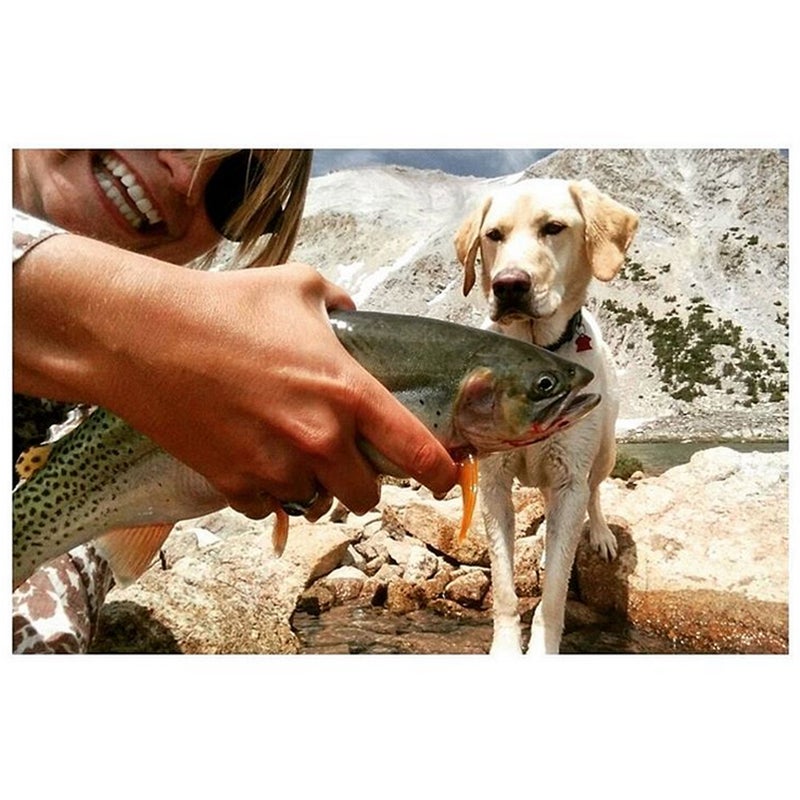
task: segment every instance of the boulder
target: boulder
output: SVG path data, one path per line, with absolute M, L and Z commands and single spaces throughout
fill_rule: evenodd
M 460 497 L 452 500 L 441 501 L 421 499 L 400 507 L 387 506 L 383 513 L 383 524 L 385 529 L 410 535 L 428 545 L 434 550 L 459 563 L 471 565 L 487 566 L 489 562 L 488 551 L 479 515 L 476 513 L 469 531 L 463 541 L 459 541 L 462 511 Z
M 358 598 L 361 593 L 367 576 L 360 570 L 352 566 L 341 566 L 324 577 L 321 582 L 332 591 L 337 603 L 342 603 Z
M 156 563 L 130 587 L 111 589 L 101 614 L 100 630 L 91 649 L 95 652 L 166 652 L 203 653 L 296 653 L 297 643 L 289 621 L 302 592 L 317 577 L 328 573 L 340 563 L 354 534 L 352 529 L 336 524 L 312 524 L 302 520 L 292 520 L 287 545 L 280 559 L 271 550 L 271 520 L 252 521 L 228 509 L 205 518 L 182 523 L 164 544 L 167 569 Z M 219 540 L 200 548 L 194 528 L 215 534 Z
M 425 607 L 428 601 L 423 584 L 408 582 L 403 579 L 398 579 L 388 583 L 386 601 L 386 609 L 397 614 L 406 614 Z
M 445 588 L 445 598 L 456 602 L 469 608 L 479 608 L 490 586 L 490 578 L 481 570 L 472 570 L 452 580 Z
M 788 652 L 788 453 L 743 453 L 720 447 L 697 452 L 688 463 L 669 470 L 660 476 L 640 480 L 632 490 L 620 481 L 606 481 L 601 488 L 603 502 L 619 544 L 619 557 L 608 565 L 596 556 L 584 539 L 575 558 L 581 598 L 599 611 L 624 614 L 638 627 L 667 637 L 701 652 Z

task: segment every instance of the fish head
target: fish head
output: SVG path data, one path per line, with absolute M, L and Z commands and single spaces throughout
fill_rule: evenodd
M 595 377 L 589 369 L 535 347 L 535 357 L 515 362 L 475 367 L 462 381 L 455 404 L 454 424 L 460 439 L 468 443 L 469 449 L 481 455 L 533 444 L 571 426 L 589 413 L 599 404 L 601 397 L 596 393 L 580 393 Z

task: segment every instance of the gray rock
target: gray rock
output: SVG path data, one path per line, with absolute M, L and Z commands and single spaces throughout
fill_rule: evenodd
M 173 550 L 172 535 L 164 546 L 169 569 L 153 566 L 135 583 L 125 589 L 115 588 L 109 592 L 103 612 L 111 617 L 119 608 L 138 609 L 137 616 L 148 620 L 149 628 L 169 637 L 178 653 L 292 653 L 297 651 L 297 643 L 290 624 L 290 618 L 303 591 L 316 578 L 331 571 L 340 563 L 350 539 L 347 529 L 341 525 L 308 523 L 304 520 L 292 520 L 287 546 L 281 559 L 274 556 L 271 545 L 271 531 L 256 534 L 240 531 L 250 527 L 234 512 L 218 513 L 211 524 L 191 523 L 213 531 L 222 540 L 214 545 L 187 553 L 187 536 L 176 536 L 177 550 Z M 146 637 L 139 642 L 128 642 L 126 652 L 153 652 L 153 643 Z M 224 521 L 228 521 L 237 532 L 229 534 Z M 103 652 L 101 642 L 96 652 Z
M 410 549 L 405 567 L 404 576 L 405 580 L 412 582 L 423 582 L 433 577 L 437 570 L 439 563 L 437 557 L 430 552 L 426 547 L 419 545 L 414 545 Z
M 621 551 L 617 559 L 609 564 L 601 561 L 583 541 L 576 562 L 582 599 L 599 610 L 623 613 L 638 626 L 707 651 L 754 652 L 785 652 L 788 647 L 788 453 L 739 453 L 728 448 L 714 448 L 696 453 L 688 464 L 678 466 L 655 478 L 644 478 L 632 491 L 619 481 L 607 481 L 602 487 L 604 508 L 614 511 L 610 521 Z
M 473 523 L 463 541 L 459 541 L 459 536 L 461 521 L 461 499 L 438 501 L 423 497 L 403 507 L 387 507 L 384 511 L 384 528 L 408 534 L 430 546 L 437 552 L 442 553 L 460 563 L 485 566 L 489 564 L 487 546 L 482 531 L 482 523 L 477 513 L 473 519 Z
M 346 552 L 342 560 L 342 566 L 352 566 L 364 572 L 367 562 L 365 558 L 354 545 L 348 545 Z

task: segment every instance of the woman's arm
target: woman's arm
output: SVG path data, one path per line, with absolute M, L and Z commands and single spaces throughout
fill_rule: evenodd
M 410 475 L 440 494 L 454 485 L 457 469 L 441 445 L 385 388 L 350 357 L 336 339 L 328 321 L 326 309 L 353 307 L 348 296 L 309 267 L 301 264 L 211 274 L 176 266 L 68 233 L 52 237 L 30 249 L 14 267 L 14 390 L 25 394 L 98 404 L 118 414 L 177 458 L 205 476 L 239 510 L 258 518 L 271 510 L 262 493 L 283 501 L 305 501 L 321 486 L 357 513 L 372 508 L 380 497 L 374 469 L 356 446 L 363 438 Z

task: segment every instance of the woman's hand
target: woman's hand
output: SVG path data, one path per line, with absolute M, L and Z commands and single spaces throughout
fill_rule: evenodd
M 353 307 L 349 296 L 309 267 L 301 264 L 209 274 L 175 266 L 77 236 L 58 235 L 32 249 L 14 268 L 14 391 L 58 399 L 87 401 L 111 410 L 210 481 L 236 509 L 256 518 L 272 512 L 276 501 L 304 503 L 320 493 L 310 517 L 320 516 L 334 495 L 356 514 L 368 511 L 380 499 L 377 473 L 357 445 L 365 439 L 387 458 L 439 494 L 448 490 L 456 481 L 456 466 L 427 429 L 343 349 L 329 325 L 327 309 Z

